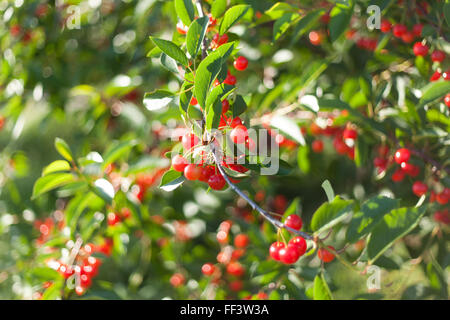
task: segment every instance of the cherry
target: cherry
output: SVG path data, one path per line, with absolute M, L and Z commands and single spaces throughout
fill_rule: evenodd
M 243 275 L 245 272 L 245 268 L 238 262 L 231 262 L 227 265 L 226 269 L 227 273 L 231 275 L 239 277 Z
M 437 69 L 430 78 L 430 80 L 431 82 L 439 80 L 441 76 L 441 74 Z
M 279 255 L 280 261 L 284 263 L 285 264 L 292 264 L 296 262 L 300 256 L 299 251 L 297 246 L 286 246 L 288 247 L 281 248 L 279 251 Z
M 237 292 L 242 290 L 243 286 L 243 282 L 240 280 L 235 280 L 231 282 L 230 282 L 229 286 L 231 291 Z
M 226 113 L 229 109 L 229 101 L 225 99 L 225 100 L 222 101 L 222 113 Z
M 75 272 L 73 268 L 68 266 L 64 264 L 61 264 L 58 269 L 58 271 L 62 274 L 65 279 L 67 279 L 75 273 L 73 272 Z
M 183 285 L 185 281 L 185 277 L 180 273 L 176 273 L 170 278 L 170 282 L 172 286 L 176 288 L 181 286 Z
M 202 273 L 206 276 L 210 276 L 214 273 L 216 268 L 215 267 L 212 263 L 207 263 L 203 265 L 201 269 Z
M 420 42 L 416 42 L 414 45 L 413 50 L 415 55 L 418 56 L 426 56 L 428 53 L 429 48 L 425 45 Z
M 235 68 L 239 71 L 242 71 L 246 69 L 248 65 L 248 61 L 245 57 L 241 56 L 240 56 L 238 57 L 237 57 L 233 64 Z
M 183 156 L 179 155 L 175 155 L 172 159 L 172 166 L 174 170 L 179 172 L 183 172 L 185 168 L 188 164 L 186 159 Z
M 228 232 L 223 230 L 219 230 L 219 231 L 216 236 L 217 241 L 222 244 L 227 244 L 229 239 Z
M 115 213 L 111 212 L 107 214 L 107 222 L 109 226 L 113 226 L 120 222 L 121 221 L 120 216 Z
M 318 251 L 318 258 L 323 261 L 323 262 L 328 263 L 334 260 L 335 256 L 333 253 L 324 248 L 320 248 Z M 335 250 L 334 247 L 330 246 L 328 246 L 328 249 Z
M 392 23 L 391 25 L 390 21 L 386 20 L 382 20 L 380 26 L 381 32 L 384 33 L 388 33 L 392 28 Z
M 336 151 L 340 154 L 347 154 L 349 149 L 349 148 L 343 140 L 338 136 L 337 135 L 333 141 L 333 145 Z
M 412 177 L 416 177 L 420 172 L 420 171 L 419 167 L 415 166 L 415 165 L 404 162 L 401 165 L 402 170 L 407 174 Z
M 80 285 L 85 288 L 87 288 L 91 286 L 92 282 L 91 278 L 87 275 L 86 274 L 82 274 L 81 276 L 80 274 Z
M 216 172 L 215 171 L 214 167 L 210 166 L 206 166 L 202 168 L 201 169 L 201 173 L 199 178 L 197 179 L 203 182 L 208 182 L 209 179 L 211 175 L 212 175 Z
M 394 156 L 395 161 L 399 164 L 401 164 L 408 161 L 410 158 L 410 152 L 409 150 L 405 148 L 402 148 L 397 150 Z
M 275 242 L 270 246 L 269 253 L 272 259 L 277 260 L 275 261 L 280 261 L 280 258 L 279 253 L 280 249 L 285 248 L 285 244 L 282 242 Z
M 243 234 L 239 234 L 235 237 L 234 242 L 235 247 L 242 248 L 246 247 L 248 245 L 249 241 L 249 237 L 247 235 Z
M 233 75 L 229 72 L 227 72 L 227 76 L 224 81 L 223 83 L 226 84 L 231 85 L 235 85 L 237 81 L 235 76 Z
M 320 17 L 320 21 L 325 24 L 328 24 L 329 23 L 331 18 L 329 13 L 325 13 Z
M 436 195 L 436 200 L 439 204 L 444 205 L 446 205 L 448 202 L 450 198 L 450 188 L 445 188 L 442 192 Z
M 421 37 L 422 35 L 423 25 L 421 24 L 415 24 L 413 27 L 413 34 L 417 37 Z
M 434 50 L 432 54 L 431 53 L 431 58 L 433 62 L 440 62 L 444 61 L 445 57 L 446 56 L 444 52 L 439 50 Z
M 230 136 L 230 137 L 234 143 L 239 144 L 245 143 L 248 137 L 248 133 L 247 128 L 243 125 L 238 125 L 231 131 Z
M 180 34 L 186 34 L 188 30 L 188 26 L 186 26 L 180 21 L 179 21 L 176 26 L 177 30 Z
M 406 26 L 402 24 L 398 24 L 393 27 L 393 33 L 395 37 L 400 38 L 401 38 L 404 33 L 408 31 Z
M 187 180 L 192 180 L 190 181 L 198 180 L 202 173 L 202 171 L 201 167 L 200 167 L 195 164 L 190 164 L 186 166 L 184 170 L 184 175 Z
M 444 102 L 446 106 L 450 108 L 450 93 L 446 95 L 444 99 Z
M 375 167 L 380 168 L 386 168 L 388 160 L 384 158 L 379 157 L 375 157 L 377 158 L 374 158 L 373 162 Z
M 446 81 L 450 80 L 450 69 L 446 71 L 442 74 L 442 75 L 445 81 L 446 79 Z
M 438 222 L 445 224 L 445 225 L 449 225 L 450 223 L 450 215 L 448 210 L 444 210 L 442 211 L 436 211 L 434 215 L 434 219 Z
M 320 33 L 316 31 L 312 31 L 309 33 L 309 37 L 310 43 L 316 46 L 320 45 L 322 41 Z
M 298 236 L 291 239 L 288 244 L 288 247 L 293 247 L 297 248 L 299 255 L 300 256 L 301 256 L 306 252 L 307 248 L 307 244 L 305 239 L 299 236 Z
M 186 133 L 182 138 L 182 142 L 181 140 L 184 149 L 186 150 L 190 150 L 191 149 L 199 143 L 199 139 L 195 134 L 191 133 Z
M 291 213 L 286 219 L 284 223 L 286 226 L 296 230 L 300 230 L 302 226 L 302 220 L 298 215 L 292 214 Z
M 413 32 L 411 31 L 407 31 L 402 35 L 401 39 L 402 37 L 402 39 L 405 43 L 409 43 L 413 42 L 415 37 Z
M 190 103 L 192 105 L 197 105 L 198 104 L 198 100 L 194 97 L 192 97 Z
M 419 197 L 427 193 L 428 189 L 427 185 L 422 182 L 418 181 L 417 181 L 413 183 L 412 189 L 414 194 Z
M 228 42 L 228 38 L 229 39 L 227 34 L 223 34 L 221 37 L 219 33 L 218 33 L 213 36 L 212 40 L 216 48 Z
M 84 288 L 81 286 L 76 286 L 75 289 L 75 293 L 79 296 L 83 295 L 85 292 L 85 288 Z
M 214 174 L 213 176 L 212 174 L 208 180 L 208 184 L 212 189 L 217 190 L 222 190 L 224 187 L 226 183 L 226 182 L 221 174 Z
M 343 133 L 343 137 L 344 139 L 348 139 L 355 140 L 357 138 L 357 134 L 358 135 L 356 130 L 350 128 L 346 128 Z
M 323 151 L 324 145 L 323 141 L 321 140 L 314 140 L 311 145 L 312 149 L 315 153 L 321 153 Z

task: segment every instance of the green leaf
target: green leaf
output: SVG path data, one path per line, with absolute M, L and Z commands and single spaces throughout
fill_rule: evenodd
M 196 57 L 202 45 L 202 43 L 206 34 L 209 18 L 205 16 L 193 21 L 189 27 L 187 34 L 186 43 L 187 50 L 192 58 Z
M 344 200 L 337 196 L 336 196 L 333 201 L 322 204 L 314 214 L 311 221 L 311 229 L 317 234 L 332 227 L 340 222 L 347 217 L 347 216 L 351 211 L 353 207 L 353 200 Z
M 326 9 L 318 9 L 310 12 L 300 19 L 295 28 L 293 34 L 293 38 L 292 42 L 294 42 L 298 39 L 304 34 L 312 29 L 320 17 L 324 14 L 325 10 Z
M 343 33 L 347 28 L 350 22 L 353 10 L 353 8 L 350 8 L 339 5 L 337 5 L 331 10 L 330 15 L 331 19 L 329 24 L 330 38 L 332 42 L 336 41 Z
M 194 92 L 198 102 L 205 111 L 205 103 L 212 83 L 216 78 L 220 71 L 223 63 L 228 57 L 231 53 L 234 47 L 234 43 L 228 43 L 221 46 L 202 61 L 198 67 L 196 72 Z
M 110 182 L 108 180 L 104 179 L 97 179 L 94 183 L 94 192 L 100 197 L 108 203 L 111 204 L 113 199 L 114 199 L 115 193 L 114 188 Z
M 428 85 L 422 89 L 422 96 L 419 102 L 420 106 L 423 106 L 437 99 L 441 98 L 450 92 L 450 81 L 441 81 L 437 82 L 433 82 Z
M 171 92 L 166 90 L 156 90 L 154 91 L 149 93 L 145 93 L 145 95 L 143 101 L 144 106 L 150 111 L 153 111 L 158 110 L 163 108 L 173 101 L 175 95 Z
M 55 140 L 55 147 L 59 154 L 64 157 L 64 158 L 70 162 L 73 161 L 73 156 L 69 146 L 68 145 L 63 139 L 57 137 Z
M 291 25 L 291 24 L 300 16 L 296 13 L 289 12 L 284 14 L 281 18 L 277 19 L 273 27 L 273 42 L 274 42 L 280 38 L 288 29 Z
M 62 275 L 60 273 L 53 269 L 48 267 L 38 267 L 31 270 L 33 275 L 41 280 L 45 281 L 54 280 L 58 280 L 62 279 Z
M 445 4 L 444 5 L 443 9 L 445 18 L 447 25 L 448 26 L 450 27 L 450 1 L 447 0 Z
M 162 53 L 161 56 L 160 60 L 163 67 L 167 69 L 169 71 L 173 73 L 178 74 L 179 72 L 177 64 L 175 60 L 164 53 Z
M 57 172 L 66 171 L 70 171 L 70 163 L 64 160 L 57 160 L 51 163 L 43 169 L 42 176 L 48 175 L 48 174 Z
M 319 273 L 314 279 L 313 294 L 313 299 L 316 300 L 333 300 L 333 298 L 330 290 L 325 280 L 323 273 Z
M 194 6 L 192 2 L 192 0 L 175 0 L 175 8 L 177 16 L 180 18 L 184 25 L 189 26 L 194 19 L 195 15 L 195 11 Z
M 220 100 L 216 100 L 216 102 L 208 108 L 207 112 L 206 121 L 206 130 L 210 131 L 213 129 L 217 129 L 220 123 L 220 118 L 222 114 L 222 104 Z
M 310 171 L 311 164 L 310 166 L 309 153 L 309 148 L 306 144 L 306 146 L 299 146 L 297 156 L 297 160 L 298 166 L 302 172 L 307 173 Z
M 166 54 L 170 57 L 177 61 L 184 66 L 187 67 L 189 63 L 188 59 L 183 51 L 174 43 L 168 40 L 160 39 L 161 38 L 150 37 L 150 38 L 155 44 L 157 46 Z
M 164 174 L 161 180 L 161 182 L 159 188 L 160 188 L 165 191 L 169 192 L 174 190 L 180 186 L 185 180 L 185 179 L 181 172 L 176 171 L 172 169 L 171 169 Z
M 240 115 L 246 111 L 247 109 L 247 105 L 245 101 L 241 95 L 237 95 L 232 107 L 233 114 L 233 118 L 234 118 Z
M 180 110 L 185 117 L 188 110 L 189 105 L 193 95 L 193 88 L 192 90 L 193 85 L 186 81 L 185 81 L 181 87 L 180 91 L 182 92 L 179 99 L 180 101 Z
M 374 227 L 367 244 L 367 253 L 369 260 L 369 264 L 371 264 L 393 244 L 398 239 L 404 236 L 417 226 L 420 220 L 427 210 L 426 205 L 418 208 L 401 208 L 392 210 L 391 212 L 383 216 L 383 219 Z
M 130 164 L 129 167 L 126 172 L 126 175 L 134 174 L 150 170 L 156 168 L 162 168 L 166 167 L 170 165 L 170 161 L 167 158 L 155 157 L 147 155 L 144 155 L 137 161 Z M 170 158 L 170 156 L 167 157 Z
M 270 125 L 275 128 L 276 128 L 286 135 L 290 138 L 296 141 L 302 145 L 306 145 L 304 138 L 301 132 L 300 128 L 294 120 L 285 116 L 274 116 L 271 120 Z
M 63 286 L 63 282 L 61 281 L 55 281 L 51 286 L 46 289 L 42 296 L 42 300 L 54 300 L 60 297 L 61 295 L 61 290 Z
M 137 140 L 126 140 L 128 141 L 124 141 L 114 144 L 113 144 L 108 148 L 103 157 L 104 161 L 103 160 L 102 168 L 105 169 L 108 165 L 112 163 L 121 157 L 137 144 Z
M 219 18 L 225 12 L 227 4 L 227 0 L 214 0 L 211 6 L 211 13 L 214 18 Z
M 33 191 L 32 200 L 43 194 L 58 187 L 62 186 L 75 181 L 75 176 L 70 173 L 54 173 L 42 177 L 37 180 L 34 186 Z
M 347 230 L 346 236 L 346 240 L 351 243 L 355 242 L 372 231 L 372 230 L 376 225 L 383 217 L 386 214 L 398 207 L 399 202 L 398 200 L 382 196 L 376 196 L 367 200 L 362 206 L 360 210 L 354 214 Z
M 249 5 L 235 5 L 226 11 L 219 30 L 220 35 L 222 35 L 228 31 L 231 26 L 232 26 L 240 20 L 246 13 L 250 7 Z
M 322 184 L 322 188 L 323 188 L 327 196 L 329 202 L 332 202 L 334 200 L 335 196 L 335 194 L 330 182 L 328 181 L 330 180 L 325 180 Z
M 235 87 L 227 84 L 221 83 L 221 84 L 213 88 L 209 94 L 205 103 L 207 108 L 208 108 L 212 105 L 218 100 L 222 101 L 223 100 L 237 88 Z

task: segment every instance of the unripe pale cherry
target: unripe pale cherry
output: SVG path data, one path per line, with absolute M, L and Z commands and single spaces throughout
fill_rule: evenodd
M 319 32 L 315 31 L 311 31 L 309 34 L 309 37 L 310 43 L 316 46 L 320 45 L 322 41 L 322 38 Z
M 182 142 L 181 140 L 184 149 L 186 150 L 190 150 L 191 149 L 199 143 L 199 139 L 195 134 L 191 133 L 186 133 L 182 138 Z
M 407 162 L 410 158 L 410 152 L 409 150 L 405 148 L 402 148 L 397 150 L 394 156 L 395 161 L 399 164 L 404 163 L 402 162 Z
M 412 187 L 412 190 L 415 195 L 419 197 L 427 193 L 428 189 L 427 185 L 422 182 L 418 181 L 414 182 L 414 183 Z
M 328 263 L 334 260 L 335 256 L 332 252 L 329 251 L 325 248 L 320 248 L 318 251 L 318 255 L 319 259 L 326 263 Z M 328 249 L 335 250 L 334 247 L 330 246 L 328 246 Z
M 186 159 L 183 156 L 179 155 L 175 155 L 172 159 L 172 166 L 174 170 L 179 172 L 183 172 L 185 168 L 188 164 Z
M 284 223 L 286 226 L 296 230 L 300 230 L 302 226 L 302 220 L 298 215 L 292 214 L 291 213 L 286 219 Z
M 236 69 L 240 71 L 242 71 L 246 69 L 248 65 L 248 61 L 245 57 L 241 56 L 240 56 L 238 57 L 237 57 L 233 64 Z

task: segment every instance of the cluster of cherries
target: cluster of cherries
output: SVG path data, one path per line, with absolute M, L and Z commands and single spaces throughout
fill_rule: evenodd
M 51 235 L 51 234 L 55 228 L 55 227 L 60 230 L 64 227 L 64 222 L 62 219 L 58 222 L 57 222 L 55 226 L 55 221 L 51 218 L 49 217 L 43 220 L 36 220 L 34 223 L 34 227 L 39 231 L 40 235 L 38 239 L 36 241 L 38 245 L 41 245 L 47 241 Z

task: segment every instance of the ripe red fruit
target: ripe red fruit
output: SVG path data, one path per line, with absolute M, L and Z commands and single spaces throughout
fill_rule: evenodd
M 434 50 L 432 54 L 431 53 L 431 58 L 433 62 L 442 62 L 445 58 L 445 53 L 442 51 L 438 50 Z
M 417 37 L 421 37 L 423 28 L 423 25 L 421 24 L 415 24 L 413 27 L 413 34 Z
M 306 252 L 307 248 L 307 244 L 305 239 L 299 236 L 298 236 L 291 239 L 288 244 L 289 247 L 294 247 L 298 250 L 299 256 L 301 256 Z
M 422 182 L 418 181 L 414 182 L 414 183 L 412 187 L 412 190 L 415 195 L 419 197 L 427 193 L 428 189 L 427 185 Z
M 318 255 L 319 259 L 326 263 L 328 263 L 334 260 L 335 256 L 333 253 L 324 248 L 320 248 L 318 251 Z M 334 247 L 330 246 L 328 246 L 328 249 L 335 250 Z
M 243 286 L 243 284 L 241 280 L 236 280 L 232 281 L 229 285 L 230 289 L 231 290 L 236 292 L 241 290 Z
M 248 133 L 247 128 L 243 125 L 238 125 L 231 131 L 230 136 L 230 137 L 234 143 L 239 144 L 245 143 L 248 137 Z
M 170 282 L 173 287 L 179 287 L 183 285 L 185 281 L 185 277 L 180 273 L 176 273 L 170 278 Z
M 404 33 L 408 31 L 406 26 L 402 24 L 398 24 L 393 27 L 393 33 L 395 37 L 400 38 L 402 37 Z
M 227 273 L 231 275 L 239 277 L 243 275 L 245 272 L 245 268 L 238 262 L 231 262 L 227 265 L 226 269 Z
M 111 212 L 107 214 L 107 222 L 109 226 L 113 226 L 120 222 L 121 221 L 120 216 L 115 213 Z
M 212 189 L 217 190 L 222 190 L 226 183 L 226 182 L 222 176 L 221 174 L 214 174 L 213 176 L 212 174 L 208 180 L 208 184 Z
M 192 105 L 197 105 L 198 104 L 198 100 L 194 97 L 192 97 L 190 103 Z
M 322 140 L 315 140 L 313 141 L 311 146 L 313 151 L 317 153 L 321 153 L 323 151 L 324 145 Z
M 441 76 L 441 74 L 437 69 L 430 78 L 430 80 L 431 82 L 439 80 Z
M 425 45 L 420 42 L 416 42 L 414 45 L 413 50 L 415 55 L 418 56 L 426 56 L 428 53 L 429 47 Z
M 346 128 L 343 133 L 343 138 L 346 139 L 350 139 L 354 140 L 358 137 L 356 136 L 358 135 L 356 130 L 350 128 Z
M 392 24 L 387 20 L 382 20 L 380 26 L 381 32 L 386 33 L 387 33 L 391 30 L 392 26 Z
M 374 158 L 373 162 L 375 167 L 380 168 L 386 168 L 386 167 L 388 160 L 384 158 L 379 157 L 375 157 L 377 158 Z
M 234 242 L 235 247 L 242 248 L 246 247 L 248 245 L 249 241 L 249 237 L 247 235 L 243 234 L 239 234 L 235 237 Z
M 316 31 L 312 31 L 309 33 L 309 37 L 310 43 L 316 46 L 320 45 L 322 41 L 320 33 Z
M 405 43 L 409 43 L 413 42 L 415 37 L 414 38 L 414 33 L 411 31 L 407 31 L 402 35 L 401 39 L 402 37 L 402 39 Z
M 292 214 L 291 213 L 286 219 L 284 223 L 286 226 L 296 230 L 300 230 L 302 226 L 302 220 L 298 215 Z
M 444 99 L 444 102 L 446 106 L 450 108 L 450 93 L 446 95 Z
M 202 273 L 207 276 L 211 276 L 215 271 L 215 266 L 211 263 L 207 263 L 203 265 L 201 269 Z
M 84 294 L 85 293 L 85 289 L 81 286 L 76 286 L 75 291 L 78 296 L 80 296 Z
M 195 164 L 190 164 L 186 166 L 184 170 L 184 175 L 187 180 L 192 180 L 190 181 L 198 180 L 201 175 L 202 171 L 201 167 L 200 167 Z
M 188 30 L 188 26 L 186 26 L 180 21 L 179 21 L 176 26 L 177 30 L 180 34 L 186 34 Z
M 248 65 L 248 61 L 245 57 L 241 56 L 240 56 L 238 57 L 237 57 L 233 64 L 236 69 L 240 71 L 242 71 L 246 69 Z
M 187 161 L 183 156 L 179 155 L 175 155 L 172 159 L 172 165 L 173 169 L 179 172 L 183 172 L 186 166 L 188 165 Z
M 279 255 L 280 261 L 284 263 L 285 264 L 292 264 L 296 262 L 300 256 L 297 246 L 286 246 L 288 247 L 281 248 L 279 251 Z
M 282 242 L 275 242 L 270 246 L 269 253 L 272 259 L 277 260 L 275 261 L 280 261 L 279 251 L 283 248 L 285 248 L 285 244 Z
M 441 210 L 443 211 L 439 211 L 435 212 L 434 217 L 434 219 L 438 222 L 445 224 L 445 225 L 449 225 L 450 223 L 450 215 L 448 210 Z
M 182 138 L 182 142 L 181 140 L 184 149 L 186 150 L 190 150 L 191 149 L 199 143 L 199 139 L 195 134 L 191 133 L 186 133 Z
M 214 167 L 210 166 L 206 166 L 202 168 L 201 169 L 201 173 L 199 178 L 197 179 L 203 182 L 208 182 L 209 179 L 211 175 L 212 175 L 216 172 L 215 171 Z
M 225 99 L 225 100 L 222 101 L 222 113 L 226 113 L 229 109 L 229 101 Z
M 231 85 L 235 85 L 237 80 L 235 76 L 228 72 L 226 77 L 223 83 L 226 84 Z
M 331 18 L 329 13 L 327 13 L 323 14 L 320 18 L 320 21 L 325 24 L 328 24 L 329 23 Z
M 349 150 L 349 148 L 343 140 L 338 136 L 337 135 L 333 141 L 333 145 L 336 151 L 340 154 L 347 154 Z
M 442 192 L 436 195 L 436 200 L 439 204 L 444 205 L 446 205 L 448 202 L 450 198 L 450 188 L 445 188 Z
M 399 182 L 403 180 L 405 176 L 405 172 L 403 170 L 399 169 L 397 170 L 393 173 L 393 174 L 391 178 L 394 182 Z
M 412 177 L 416 177 L 420 172 L 420 171 L 419 167 L 415 166 L 415 165 L 404 162 L 401 165 L 402 170 L 407 174 Z
M 228 42 L 228 36 L 227 34 L 223 34 L 221 37 L 218 33 L 213 36 L 212 40 L 215 47 L 219 47 L 219 46 Z
M 399 164 L 403 164 L 401 163 L 406 162 L 410 159 L 410 152 L 409 150 L 405 148 L 402 148 L 397 150 L 394 156 L 395 161 Z
M 446 79 L 446 81 L 450 80 L 450 69 L 446 71 L 442 74 L 442 75 L 445 81 Z

